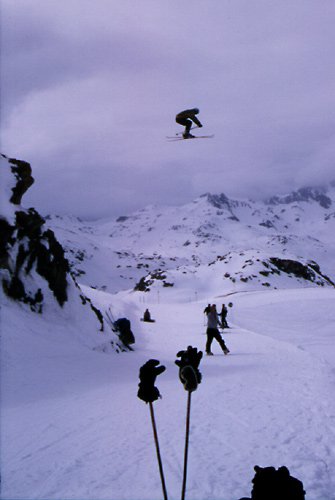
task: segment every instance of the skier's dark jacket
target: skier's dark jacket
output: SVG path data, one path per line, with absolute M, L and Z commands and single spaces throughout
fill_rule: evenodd
M 119 333 L 119 337 L 122 342 L 126 345 L 133 344 L 135 343 L 135 338 L 133 333 L 131 330 L 131 325 L 130 321 L 126 318 L 120 318 L 114 322 L 114 326 Z
M 201 123 L 195 115 L 199 113 L 199 110 L 196 108 L 192 108 L 194 109 L 185 110 L 181 112 L 176 115 L 176 121 L 179 122 L 179 120 L 184 120 L 189 118 L 199 127 L 203 126 L 202 125 Z

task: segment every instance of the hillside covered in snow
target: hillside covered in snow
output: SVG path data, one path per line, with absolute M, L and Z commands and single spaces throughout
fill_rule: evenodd
M 192 396 L 189 456 L 186 498 L 190 500 L 237 500 L 251 495 L 254 466 L 279 468 L 285 465 L 293 476 L 303 482 L 307 500 L 335 500 L 335 405 L 334 401 L 335 323 L 335 235 L 335 188 L 303 189 L 286 196 L 275 196 L 263 202 L 231 200 L 224 195 L 207 194 L 181 207 L 150 207 L 115 220 L 81 221 L 76 218 L 43 214 L 22 205 L 22 197 L 33 181 L 30 164 L 2 156 L 0 165 L 1 205 L 1 288 L 1 500 L 61 500 L 151 500 L 163 497 L 148 406 L 137 397 L 139 368 L 150 359 L 158 359 L 167 369 L 156 379 L 162 398 L 153 403 L 169 500 L 179 498 L 182 486 L 187 393 L 181 384 L 175 362 L 177 353 L 191 344 L 204 352 L 206 340 L 206 318 L 202 311 L 208 303 L 229 304 L 228 327 L 221 332 L 231 353 L 225 357 L 215 340 L 212 346 L 213 356 L 204 356 L 199 367 L 203 379 Z M 129 318 L 136 344 L 126 346 L 108 319 Z M 150 308 L 154 323 L 140 321 L 146 308 Z
M 129 216 L 120 216 L 115 220 L 90 223 L 73 218 L 49 217 L 48 224 L 57 234 L 65 249 L 74 271 L 86 285 L 113 292 L 130 288 L 149 289 L 147 284 L 155 282 L 160 289 L 181 280 L 184 288 L 189 288 L 190 292 L 201 294 L 203 279 L 215 282 L 216 291 L 237 291 L 314 285 L 321 286 L 333 286 L 335 279 L 333 260 L 335 249 L 335 186 L 330 185 L 327 189 L 302 189 L 287 196 L 275 196 L 263 202 L 230 200 L 224 195 L 207 194 L 186 205 L 178 207 L 161 207 L 149 206 Z

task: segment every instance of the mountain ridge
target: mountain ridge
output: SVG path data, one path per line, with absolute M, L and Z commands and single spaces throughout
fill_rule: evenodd
M 325 286 L 335 281 L 332 259 L 335 249 L 335 217 L 334 206 L 335 194 L 334 185 L 327 188 L 304 188 L 283 196 L 274 196 L 262 202 L 246 199 L 242 200 L 230 199 L 224 193 L 218 194 L 206 193 L 185 205 L 163 207 L 149 205 L 126 216 L 120 216 L 114 220 L 103 220 L 90 223 L 77 221 L 75 225 L 69 221 L 62 225 L 62 218 L 49 217 L 49 223 L 55 230 L 59 229 L 59 236 L 68 252 L 69 259 L 85 284 L 115 292 L 121 289 L 138 288 L 139 281 L 161 272 L 170 274 L 189 275 L 200 266 L 206 266 L 224 255 L 245 252 L 249 253 L 247 260 L 266 262 L 273 269 L 270 259 L 297 261 L 306 266 L 314 262 L 321 273 L 314 282 Z M 234 270 L 242 284 L 249 283 L 251 275 L 244 271 L 248 266 L 243 260 L 240 271 Z M 97 267 L 102 265 L 99 282 L 90 283 L 90 276 L 97 276 Z M 259 286 L 280 286 L 273 284 L 263 280 Z M 266 268 L 257 270 L 257 275 L 267 272 Z M 232 280 L 223 280 L 222 289 Z M 223 275 L 230 273 L 229 269 L 224 269 Z M 84 244 L 80 251 L 80 239 Z M 96 270 L 90 273 L 90 266 Z M 174 281 L 168 277 L 166 282 Z M 326 275 L 326 282 L 321 278 Z

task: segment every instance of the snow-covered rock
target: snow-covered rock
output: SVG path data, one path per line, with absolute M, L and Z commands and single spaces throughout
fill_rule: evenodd
M 2 301 L 9 307 L 17 307 L 17 302 L 34 312 L 43 314 L 45 322 L 56 316 L 68 326 L 71 322 L 75 331 L 80 333 L 79 337 L 85 345 L 95 348 L 103 342 L 98 333 L 109 329 L 104 322 L 103 314 L 82 291 L 70 272 L 69 264 L 62 246 L 58 241 L 53 231 L 45 225 L 45 219 L 33 208 L 25 209 L 21 204 L 22 197 L 25 192 L 33 183 L 30 165 L 26 162 L 7 158 L 1 154 L 0 172 L 1 178 L 1 190 L 0 194 L 2 202 L 0 218 L 1 242 L 0 248 L 1 254 L 0 277 L 1 286 L 0 290 Z M 111 332 L 109 335 L 112 345 L 119 349 L 116 335 Z

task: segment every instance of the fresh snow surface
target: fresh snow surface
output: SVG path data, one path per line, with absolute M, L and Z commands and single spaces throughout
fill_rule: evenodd
M 163 398 L 153 403 L 169 499 L 179 499 L 181 494 L 187 394 L 178 379 L 178 368 L 174 363 L 177 351 L 192 345 L 204 350 L 206 337 L 203 310 L 207 303 L 233 302 L 228 315 L 229 330 L 225 330 L 224 337 L 231 353 L 224 357 L 214 340 L 212 357 L 203 357 L 200 367 L 204 379 L 192 396 L 188 476 L 186 497 L 191 500 L 234 500 L 250 495 L 254 466 L 287 466 L 292 475 L 303 481 L 307 500 L 335 500 L 335 404 L 334 400 L 335 324 L 334 289 L 308 288 L 257 291 L 217 296 L 208 283 L 207 290 L 203 289 L 201 297 L 183 297 L 171 288 L 168 301 L 154 293 L 122 292 L 113 295 L 85 287 L 85 292 L 102 310 L 110 305 L 115 317 L 128 316 L 137 341 L 132 352 L 119 353 L 105 348 L 94 350 L 82 341 L 85 326 L 78 319 L 35 314 L 5 299 L 2 314 L 1 451 L 2 499 L 78 499 L 139 500 L 163 498 L 148 405 L 137 398 L 139 368 L 150 358 L 157 358 L 168 368 L 156 381 Z M 144 323 L 139 320 L 147 306 L 157 323 Z M 106 346 L 111 333 L 97 333 L 97 345 Z M 81 325 L 82 331 L 77 333 L 71 323 Z

